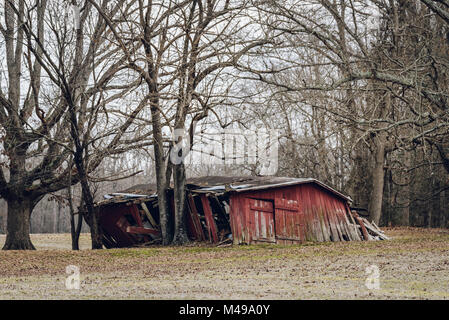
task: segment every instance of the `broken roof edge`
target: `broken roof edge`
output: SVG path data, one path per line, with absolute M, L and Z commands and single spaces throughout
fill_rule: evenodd
M 157 194 L 148 195 L 128 194 L 130 196 L 120 196 L 124 194 L 118 193 L 111 193 L 103 195 L 104 199 L 95 202 L 94 205 L 96 207 L 109 205 L 112 204 L 124 203 L 129 202 L 133 202 L 138 203 L 150 201 L 156 198 L 157 198 Z
M 342 198 L 349 202 L 354 202 L 350 197 L 345 195 L 329 186 L 322 182 L 314 178 L 308 178 L 306 179 L 301 179 L 290 181 L 263 185 L 247 187 L 248 188 L 241 188 L 229 190 L 231 192 L 239 193 L 247 191 L 259 190 L 263 190 L 272 188 L 290 186 L 298 185 L 303 184 L 314 183 Z

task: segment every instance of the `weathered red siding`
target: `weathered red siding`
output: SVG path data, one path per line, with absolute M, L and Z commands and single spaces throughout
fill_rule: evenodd
M 265 190 L 255 190 L 238 193 L 232 193 L 230 197 L 230 206 L 231 210 L 230 219 L 235 244 L 261 242 L 292 243 L 303 241 L 335 241 L 352 240 L 347 215 L 347 205 L 346 200 L 318 185 L 313 183 L 292 186 L 273 188 Z M 264 229 L 269 232 L 269 223 L 274 223 L 273 227 L 275 238 L 265 236 Z M 253 199 L 262 200 L 258 202 Z

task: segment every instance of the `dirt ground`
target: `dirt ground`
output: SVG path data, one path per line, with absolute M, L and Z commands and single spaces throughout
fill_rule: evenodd
M 385 231 L 393 240 L 388 241 L 328 243 L 307 243 L 300 245 L 281 246 L 276 245 L 238 246 L 221 248 L 199 245 L 181 247 L 116 249 L 89 251 L 89 235 L 83 235 L 81 241 L 82 250 L 75 252 L 70 250 L 70 234 L 34 234 L 32 239 L 38 251 L 0 251 L 0 299 L 449 299 L 449 230 L 438 229 L 392 228 Z M 65 269 L 69 265 L 77 266 L 80 271 L 80 289 L 67 289 L 65 283 L 68 276 Z M 368 276 L 375 277 L 374 273 L 367 273 L 366 268 L 375 265 L 379 272 L 379 289 L 369 289 L 366 284 Z M 3 234 L 0 238 L 0 247 L 4 242 L 5 238 Z

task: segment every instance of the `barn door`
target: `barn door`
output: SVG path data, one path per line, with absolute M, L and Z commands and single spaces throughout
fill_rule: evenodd
M 269 201 L 247 198 L 247 203 L 249 210 L 247 211 L 248 215 L 247 217 L 249 232 L 251 236 L 252 241 L 272 242 L 276 242 L 275 235 L 274 222 L 273 203 Z
M 304 218 L 304 214 L 301 212 L 299 204 L 297 200 L 291 200 L 279 198 L 275 198 L 275 217 L 276 235 L 276 239 L 280 242 L 291 242 L 304 241 L 304 227 L 305 223 Z

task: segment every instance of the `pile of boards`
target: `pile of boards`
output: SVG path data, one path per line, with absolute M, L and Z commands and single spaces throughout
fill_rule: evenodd
M 366 218 L 359 216 L 359 214 L 355 211 L 351 211 L 352 216 L 357 225 L 356 226 L 358 229 L 360 236 L 361 234 L 361 239 L 368 241 L 371 240 L 390 240 L 385 234 L 374 222 L 375 221 L 369 222 Z

